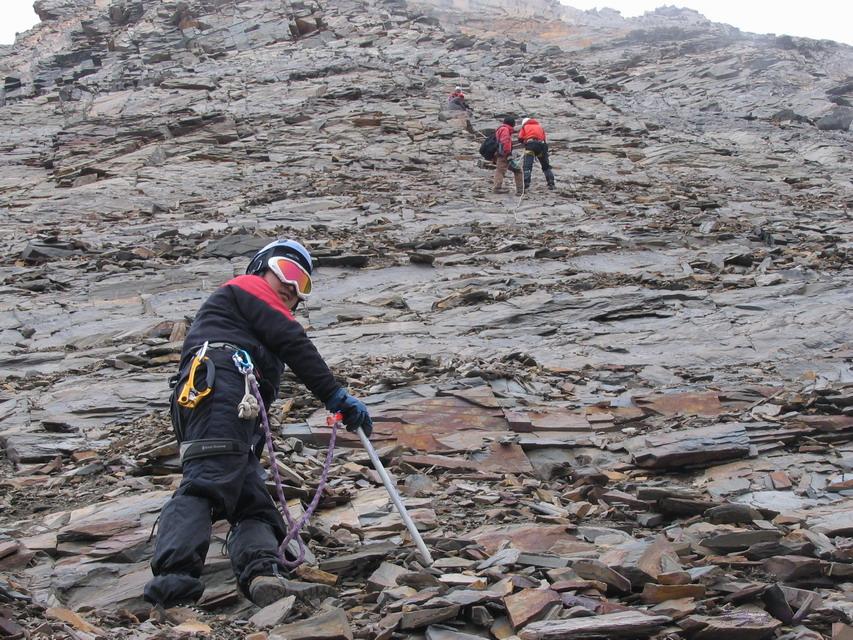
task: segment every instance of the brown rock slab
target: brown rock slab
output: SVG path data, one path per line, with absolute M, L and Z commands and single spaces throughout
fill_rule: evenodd
M 692 598 L 682 598 L 684 599 L 668 600 L 663 602 L 651 608 L 650 612 L 656 614 L 668 616 L 676 620 L 683 618 L 694 613 L 696 609 L 696 601 Z
M 505 410 L 504 413 L 511 429 L 516 432 L 525 433 L 540 431 L 556 431 L 560 432 L 573 431 L 588 433 L 590 429 L 590 424 L 586 416 L 568 411 L 550 411 L 544 412 L 530 411 Z
M 305 564 L 303 564 L 296 568 L 295 572 L 303 581 L 324 584 L 331 586 L 335 586 L 339 579 L 337 575 L 324 571 L 318 568 Z
M 647 396 L 638 396 L 634 398 L 634 402 L 648 413 L 653 413 L 669 417 L 692 415 L 711 417 L 717 416 L 724 411 L 717 392 L 682 392 Z
M 821 571 L 821 562 L 817 559 L 804 556 L 787 555 L 768 558 L 763 561 L 764 569 L 773 576 L 782 581 L 786 581 L 809 578 L 820 575 Z
M 649 637 L 673 619 L 660 615 L 648 615 L 639 611 L 630 610 L 596 616 L 559 620 L 549 620 L 532 623 L 519 632 L 519 637 L 523 640 L 568 640 L 624 638 L 628 639 Z
M 619 545 L 610 549 L 601 556 L 600 560 L 611 568 L 630 580 L 633 586 L 639 588 L 647 582 L 663 582 L 660 576 L 665 574 L 669 575 L 681 572 L 682 567 L 675 549 L 665 536 L 659 536 L 650 544 L 646 541 L 635 541 Z
M 769 473 L 769 478 L 772 485 L 776 490 L 781 490 L 790 489 L 792 486 L 792 481 L 786 472 L 782 470 Z
M 705 596 L 705 587 L 701 584 L 667 585 L 648 583 L 644 587 L 642 594 L 643 601 L 650 604 L 658 604 L 670 600 L 689 598 L 699 599 Z
M 553 608 L 562 606 L 562 601 L 559 594 L 549 589 L 524 589 L 516 593 L 506 596 L 504 600 L 508 615 L 513 627 L 518 629 L 534 621 L 544 618 Z
M 208 625 L 197 620 L 189 620 L 178 625 L 173 628 L 180 636 L 187 634 L 191 636 L 197 636 L 206 637 L 212 632 L 212 628 Z
M 390 587 L 397 587 L 397 578 L 402 575 L 408 573 L 407 569 L 403 567 L 386 562 L 382 562 L 378 568 L 371 574 L 367 581 L 367 586 L 368 590 L 377 591 Z
M 347 615 L 342 609 L 335 608 L 328 611 L 304 620 L 276 627 L 269 632 L 269 640 L 353 640 L 353 635 Z
M 608 590 L 617 593 L 626 594 L 631 592 L 632 585 L 628 579 L 605 564 L 601 561 L 593 559 L 583 558 L 571 560 L 571 568 L 582 578 L 599 581 L 608 585 Z
M 510 525 L 487 525 L 478 528 L 465 535 L 465 539 L 474 541 L 481 545 L 488 554 L 494 554 L 509 539 L 511 547 L 526 553 L 568 553 L 574 551 L 595 550 L 594 545 L 578 540 L 568 533 L 572 528 L 567 525 L 514 524 Z
M 45 616 L 50 619 L 59 620 L 68 624 L 79 631 L 96 635 L 104 635 L 104 631 L 93 625 L 74 612 L 64 608 L 56 607 L 45 610 Z

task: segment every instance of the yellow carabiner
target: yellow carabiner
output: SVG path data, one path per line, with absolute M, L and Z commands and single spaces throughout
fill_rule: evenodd
M 205 355 L 207 348 L 207 341 L 195 356 L 192 361 L 189 374 L 184 384 L 178 397 L 178 404 L 185 408 L 193 409 L 207 396 L 212 392 L 215 375 L 215 367 L 212 361 Z M 206 387 L 199 391 L 195 386 L 195 382 L 197 370 L 203 363 L 206 371 Z

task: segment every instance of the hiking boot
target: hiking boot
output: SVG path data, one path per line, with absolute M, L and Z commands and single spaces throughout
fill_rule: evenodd
M 516 195 L 519 196 L 520 196 L 524 195 L 525 191 L 526 190 L 518 189 L 516 191 Z
M 337 595 L 335 589 L 327 585 L 315 583 L 295 581 L 276 576 L 256 576 L 249 584 L 249 599 L 259 607 L 264 607 L 287 596 L 294 595 L 299 601 L 308 602 L 315 600 L 320 600 L 326 597 Z
M 551 184 L 548 184 L 547 188 L 552 191 L 556 188 L 554 183 L 549 183 Z
M 504 188 L 501 187 L 497 187 L 493 189 L 492 193 L 497 194 L 503 194 L 508 193 L 508 190 Z

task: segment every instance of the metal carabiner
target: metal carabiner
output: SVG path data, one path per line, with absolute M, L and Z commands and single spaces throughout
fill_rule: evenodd
M 254 368 L 253 363 L 249 354 L 245 349 L 239 349 L 234 351 L 232 358 L 239 372 L 245 376 L 252 372 Z
M 178 404 L 182 407 L 186 408 L 193 409 L 207 396 L 212 392 L 215 378 L 215 367 L 213 362 L 205 355 L 209 342 L 205 342 L 201 348 L 196 354 L 192 360 L 189 373 L 187 379 L 182 388 L 177 400 Z M 198 366 L 205 365 L 206 381 L 206 386 L 203 390 L 196 389 L 195 382 Z

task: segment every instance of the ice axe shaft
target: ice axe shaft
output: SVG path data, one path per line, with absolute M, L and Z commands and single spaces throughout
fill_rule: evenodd
M 368 438 L 364 433 L 360 427 L 356 432 L 369 456 L 374 467 L 380 476 L 389 495 L 404 523 L 412 537 L 422 558 L 428 566 L 433 564 L 433 559 L 414 523 L 408 513 L 395 487 L 380 460 L 374 448 Z

